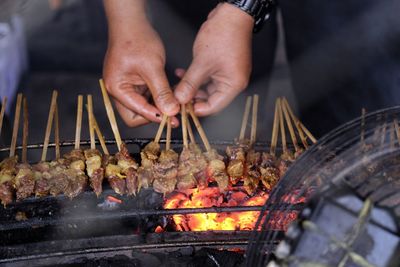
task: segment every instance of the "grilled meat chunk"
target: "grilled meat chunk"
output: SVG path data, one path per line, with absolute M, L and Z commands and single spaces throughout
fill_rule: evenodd
M 40 197 L 48 195 L 50 190 L 50 180 L 51 176 L 49 171 L 50 169 L 50 164 L 47 162 L 40 162 L 32 166 L 33 172 L 34 170 L 35 184 L 35 196 Z
M 86 161 L 86 167 L 90 182 L 90 185 L 93 189 L 96 195 L 98 196 L 101 194 L 102 190 L 102 185 L 104 177 L 104 170 L 102 167 L 102 159 L 101 154 L 98 150 L 94 149 L 89 149 L 84 151 L 84 153 Z
M 88 179 L 85 173 L 85 157 L 82 149 L 73 149 L 68 154 L 64 155 L 64 159 L 65 158 L 69 164 L 68 169 L 65 170 L 65 173 L 68 178 L 69 183 L 64 193 L 67 196 L 72 199 L 77 196 L 84 191 L 88 183 Z
M 206 172 L 207 164 L 207 159 L 203 154 L 199 146 L 195 143 L 191 143 L 188 148 L 184 148 L 179 157 L 178 176 L 177 189 L 182 190 L 193 188 L 197 185 L 204 188 L 207 184 Z
M 14 180 L 18 158 L 18 157 L 14 156 L 16 157 L 10 157 L 3 160 L 0 164 L 0 199 L 3 205 L 5 206 L 11 203 L 13 199 L 13 192 Z
M 17 201 L 22 200 L 30 196 L 34 193 L 35 187 L 35 177 L 31 167 L 29 164 L 18 164 L 17 167 L 18 171 L 15 177 L 14 182 L 14 187 L 16 191 L 16 197 Z
M 287 152 L 282 154 L 279 160 L 278 165 L 279 170 L 280 174 L 280 178 L 281 177 L 285 174 L 287 170 L 293 162 L 294 161 L 294 157 L 293 154 L 288 151 Z
M 276 165 L 276 158 L 270 154 L 268 153 L 263 153 L 262 156 L 262 160 L 260 165 L 261 181 L 265 188 L 269 190 L 271 190 L 276 184 L 279 181 L 280 177 L 280 172 L 277 166 Z
M 234 145 L 235 146 L 228 146 L 226 150 L 226 154 L 228 155 L 229 163 L 228 162 L 227 172 L 230 178 L 232 184 L 236 184 L 243 176 L 245 173 L 245 167 L 246 155 L 248 148 L 249 150 L 249 145 L 247 141 L 243 140 Z
M 150 143 L 145 146 L 145 147 L 141 152 L 141 165 L 138 169 L 137 173 L 138 177 L 138 190 L 143 187 L 143 188 L 147 188 L 152 184 L 154 179 L 153 170 L 153 166 L 156 162 L 157 161 L 160 150 L 160 148 L 159 144 L 154 142 L 150 142 Z
M 244 187 L 247 193 L 249 194 L 253 194 L 257 188 L 261 177 L 260 165 L 261 161 L 261 154 L 252 149 L 247 152 L 246 158 L 246 162 L 244 180 Z
M 161 153 L 157 163 L 154 164 L 153 169 L 154 178 L 153 185 L 154 191 L 165 194 L 172 192 L 175 188 L 177 182 L 178 166 L 178 155 L 175 151 L 171 150 L 163 150 Z
M 215 150 L 213 149 L 209 152 L 204 153 L 208 161 L 207 170 L 206 169 L 207 180 L 210 181 L 216 181 L 218 185 L 220 191 L 223 192 L 227 190 L 229 185 L 229 177 L 226 171 L 225 162 L 224 164 L 223 157 Z

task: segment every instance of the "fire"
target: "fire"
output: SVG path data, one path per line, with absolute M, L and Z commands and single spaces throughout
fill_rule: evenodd
M 167 199 L 164 205 L 164 209 L 195 208 L 222 207 L 233 206 L 263 206 L 269 196 L 268 192 L 260 191 L 254 196 L 248 196 L 242 188 L 237 188 L 225 195 L 221 193 L 217 187 L 209 187 L 204 189 L 193 189 L 175 193 Z M 220 230 L 253 230 L 259 216 L 260 211 L 245 211 L 243 212 L 202 213 L 179 215 L 173 215 L 172 219 L 176 226 L 176 230 L 181 231 L 197 231 Z

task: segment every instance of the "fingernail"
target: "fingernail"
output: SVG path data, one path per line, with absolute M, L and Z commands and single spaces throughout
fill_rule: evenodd
M 158 113 L 156 113 L 156 117 L 160 117 L 162 116 Z

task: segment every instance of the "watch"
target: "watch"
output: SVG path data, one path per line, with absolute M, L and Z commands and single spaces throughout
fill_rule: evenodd
M 254 18 L 255 21 L 254 26 L 253 32 L 257 32 L 260 31 L 264 23 L 269 17 L 275 6 L 274 0 L 224 0 L 220 2 L 225 2 L 235 6 L 239 8 L 247 13 Z

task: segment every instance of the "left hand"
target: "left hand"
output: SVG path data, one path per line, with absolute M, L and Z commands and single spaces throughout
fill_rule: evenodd
M 218 5 L 209 15 L 208 19 L 204 22 L 199 31 L 195 40 L 193 48 L 193 60 L 185 74 L 182 69 L 178 69 L 175 73 L 179 76 L 183 75 L 182 79 L 178 84 L 175 91 L 175 96 L 181 104 L 186 104 L 196 97 L 200 101 L 196 101 L 194 108 L 195 113 L 200 116 L 205 116 L 217 113 L 228 105 L 241 91 L 245 89 L 248 83 L 251 71 L 251 45 L 254 20 L 251 16 L 234 6 L 226 3 Z M 199 90 L 202 86 L 205 90 Z

